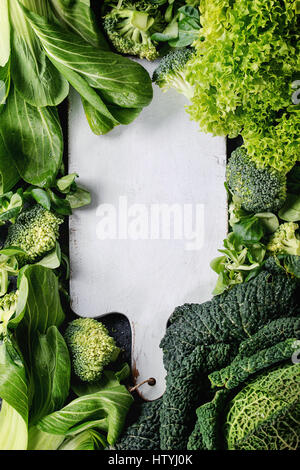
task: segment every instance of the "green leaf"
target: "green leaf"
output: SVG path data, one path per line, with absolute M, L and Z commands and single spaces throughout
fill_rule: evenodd
M 18 192 L 14 193 L 6 193 L 0 197 L 0 222 L 8 221 L 14 219 L 21 211 L 23 207 L 23 197 L 22 192 Z
M 95 89 L 89 86 L 85 79 L 80 74 L 58 62 L 54 61 L 56 67 L 61 71 L 71 84 L 81 95 L 85 113 L 92 131 L 97 135 L 105 134 L 119 124 L 119 123 L 113 116 Z
M 62 436 L 51 434 L 45 433 L 37 428 L 36 426 L 31 426 L 29 429 L 27 450 L 57 450 L 64 440 L 66 436 Z
M 98 47 L 104 50 L 109 50 L 109 47 L 103 35 L 100 31 L 96 23 L 96 20 L 90 6 L 90 0 L 74 0 L 67 2 L 64 0 L 50 0 L 53 8 L 57 16 L 65 23 L 67 27 L 79 34 L 84 40 L 96 47 Z
M 68 200 L 63 198 L 56 195 L 52 190 L 48 189 L 48 193 L 51 201 L 51 206 L 55 212 L 56 212 L 61 215 L 70 215 L 72 214 L 72 210 L 70 204 Z
M 77 187 L 76 191 L 67 195 L 66 198 L 70 204 L 71 208 L 74 209 L 82 207 L 90 204 L 91 202 L 91 197 L 90 192 L 82 188 L 78 187 Z
M 299 279 L 300 279 L 300 256 L 294 255 L 285 255 L 281 254 L 276 256 L 279 261 L 281 266 L 283 263 L 283 266 L 286 271 L 287 272 L 293 276 L 294 276 Z
M 224 263 L 226 260 L 226 256 L 221 256 L 213 259 L 210 264 L 211 270 L 212 268 L 214 272 L 215 271 L 218 275 L 219 274 L 224 270 Z
M 188 5 L 187 5 L 180 7 L 178 10 L 181 14 L 188 18 L 191 18 L 199 21 L 200 19 L 199 9 Z M 200 28 L 200 23 L 199 26 Z
M 93 106 L 90 102 L 82 98 L 82 102 L 86 118 L 92 131 L 96 135 L 104 135 L 112 130 L 116 126 L 120 123 L 116 121 L 112 115 L 108 118 L 106 115 L 106 112 L 110 112 L 107 107 L 105 113 L 99 111 L 98 109 Z M 105 106 L 103 102 L 101 103 Z
M 16 347 L 14 341 L 10 336 L 6 336 L 5 339 L 0 341 L 0 396 L 5 401 L 19 414 L 26 426 L 27 425 L 28 417 L 28 399 L 27 384 L 25 368 L 22 358 Z
M 55 106 L 62 102 L 67 96 L 69 92 L 69 86 L 67 81 L 53 65 L 47 56 L 40 42 L 34 33 L 21 8 L 18 0 L 10 0 L 10 15 L 12 27 L 11 73 L 14 85 L 26 102 L 36 107 Z M 36 12 L 48 18 L 51 16 L 51 12 L 48 1 L 33 1 L 23 0 L 23 3 Z
M 52 270 L 38 265 L 30 265 L 23 268 L 18 277 L 18 282 L 19 296 L 15 318 L 9 322 L 9 327 L 14 328 L 18 327 L 16 332 L 19 346 L 28 365 L 32 364 L 32 351 L 33 343 L 36 333 L 45 334 L 50 326 L 60 326 L 64 319 L 64 315 L 60 300 L 58 284 L 58 280 Z
M 253 375 L 262 370 L 284 361 L 290 359 L 294 351 L 295 338 L 289 338 L 274 345 L 268 348 L 260 350 L 249 357 L 242 358 L 238 357 L 229 365 L 221 370 L 215 371 L 208 376 L 211 383 L 212 387 L 224 387 L 230 390 L 242 384 Z
M 9 94 L 11 81 L 10 66 L 10 59 L 4 67 L 0 67 L 0 114 L 4 108 L 7 98 Z
M 60 246 L 58 242 L 56 242 L 56 246 L 54 250 L 48 254 L 37 263 L 35 264 L 51 269 L 56 269 L 60 267 L 61 261 L 61 251 Z
M 151 102 L 153 94 L 152 85 L 149 75 L 143 67 L 129 59 L 113 53 L 96 48 L 89 44 L 83 42 L 81 38 L 76 34 L 65 30 L 57 24 L 51 24 L 41 17 L 25 9 L 24 10 L 35 32 L 41 41 L 46 53 L 50 59 L 80 74 L 85 80 L 89 86 L 101 91 L 103 97 L 110 102 L 126 108 L 140 108 L 146 106 Z
M 178 26 L 178 22 L 175 20 L 168 24 L 164 31 L 161 33 L 158 32 L 153 34 L 151 37 L 152 40 L 160 42 L 165 42 L 178 38 L 179 30 Z
M 61 408 L 64 404 L 69 394 L 70 382 L 71 366 L 69 354 L 67 346 L 62 336 L 55 326 L 51 326 L 44 335 L 37 332 L 33 346 L 33 362 L 32 366 L 34 386 L 34 394 L 30 412 L 30 419 L 31 423 L 35 423 L 41 418 Z
M 3 137 L 1 131 L 1 125 L 2 115 L 0 121 L 0 194 L 6 193 L 8 191 L 17 183 L 20 177 L 16 167 L 13 160 L 6 150 L 4 143 Z
M 236 237 L 242 242 L 242 241 L 250 243 L 254 243 L 260 241 L 264 235 L 264 230 L 261 221 L 258 217 L 254 216 L 248 216 L 250 217 L 245 217 L 241 219 L 238 223 L 233 224 L 233 231 Z
M 5 248 L 1 250 L 0 249 L 0 254 L 7 256 L 14 256 L 19 254 L 23 254 L 25 253 L 24 250 L 21 249 L 16 247 L 8 247 L 10 248 Z
M 91 387 L 98 390 L 93 393 L 89 393 L 90 387 L 85 388 L 87 393 L 74 400 L 62 409 L 43 418 L 37 425 L 42 431 L 55 434 L 73 435 L 88 429 L 93 428 L 106 431 L 108 444 L 112 445 L 116 442 L 122 431 L 127 413 L 133 401 L 131 394 L 127 391 L 126 387 L 120 384 L 114 373 L 110 371 L 104 371 L 105 376 L 102 382 Z M 80 390 L 83 394 L 85 389 L 83 384 Z
M 54 179 L 61 165 L 63 149 L 63 139 L 61 127 L 56 109 L 47 107 L 39 108 L 33 107 L 29 104 L 13 89 L 10 93 L 4 110 L 1 115 L 0 131 L 2 135 L 8 156 L 14 163 L 21 177 L 28 183 L 38 186 L 50 186 Z
M 0 451 L 15 450 L 26 450 L 28 437 L 27 426 L 21 415 L 12 407 L 6 401 L 2 400 L 1 410 L 0 415 Z
M 8 0 L 2 0 L 0 6 L 0 29 L 1 33 L 0 50 L 0 68 L 4 67 L 7 63 L 9 59 L 10 55 L 10 28 L 8 12 Z
M 258 213 L 254 215 L 260 220 L 260 221 L 266 234 L 271 234 L 275 232 L 279 226 L 279 222 L 277 217 L 275 214 L 267 212 L 263 212 L 265 213 Z
M 30 188 L 29 192 L 27 189 L 26 194 L 30 194 L 35 201 L 46 209 L 49 210 L 51 209 L 51 201 L 49 196 L 47 192 L 44 190 L 40 188 Z
M 104 437 L 92 429 L 81 432 L 80 434 L 79 434 L 65 441 L 61 446 L 59 450 L 86 450 L 84 451 L 91 450 L 101 450 L 105 449 L 108 445 Z
M 296 194 L 288 194 L 285 203 L 278 213 L 279 216 L 282 220 L 290 222 L 296 222 L 300 220 L 300 196 Z
M 67 193 L 69 192 L 71 187 L 75 181 L 76 177 L 78 177 L 79 176 L 75 173 L 73 173 L 62 177 L 57 180 L 56 185 L 59 191 L 63 193 Z

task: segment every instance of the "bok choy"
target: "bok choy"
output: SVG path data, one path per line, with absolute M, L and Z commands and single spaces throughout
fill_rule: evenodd
M 69 2 L 58 0 L 2 0 L 0 7 L 0 26 L 1 32 L 0 57 L 0 191 L 9 191 L 20 178 L 30 184 L 46 188 L 52 185 L 61 167 L 63 151 L 63 137 L 56 107 L 68 96 L 70 83 L 81 96 L 85 112 L 92 131 L 100 135 L 108 132 L 118 125 L 131 123 L 152 98 L 152 85 L 149 75 L 143 67 L 127 58 L 111 52 L 102 34 L 98 29 L 88 0 L 76 0 Z

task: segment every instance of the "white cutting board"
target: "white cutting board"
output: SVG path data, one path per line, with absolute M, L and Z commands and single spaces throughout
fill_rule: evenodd
M 113 312 L 125 314 L 130 322 L 133 336 L 132 353 L 132 368 L 137 383 L 150 377 L 156 378 L 156 386 L 143 385 L 139 390 L 144 399 L 153 400 L 162 395 L 165 387 L 165 375 L 159 343 L 164 334 L 168 319 L 175 307 L 186 302 L 202 302 L 209 299 L 217 277 L 208 265 L 226 236 L 227 219 L 226 192 L 224 188 L 226 152 L 225 139 L 212 137 L 199 132 L 197 124 L 191 121 L 185 111 L 186 99 L 174 91 L 163 93 L 154 85 L 154 100 L 130 126 L 119 126 L 106 136 L 95 136 L 89 128 L 78 96 L 75 92 L 71 95 L 69 141 L 69 171 L 80 174 L 80 183 L 91 190 L 93 202 L 91 206 L 76 211 L 70 220 L 71 297 L 73 311 L 80 316 L 98 317 Z M 192 227 L 197 228 L 197 243 L 187 238 L 193 238 Z M 152 74 L 154 64 L 143 63 Z M 174 213 L 174 220 L 168 218 L 168 210 Z M 160 210 L 164 215 L 159 218 Z

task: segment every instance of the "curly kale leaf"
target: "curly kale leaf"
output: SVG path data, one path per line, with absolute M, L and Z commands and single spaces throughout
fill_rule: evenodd
M 283 274 L 273 274 L 267 271 L 263 271 L 258 276 L 247 283 L 241 284 L 203 304 L 186 304 L 176 309 L 172 316 L 165 336 L 161 342 L 161 346 L 163 350 L 165 367 L 169 370 L 174 360 L 180 364 L 183 358 L 189 355 L 197 345 L 206 345 L 222 343 L 238 344 L 254 335 L 261 328 L 272 321 L 281 317 L 294 317 L 300 312 L 297 304 L 298 296 L 297 282 Z
M 174 363 L 171 367 L 166 379 L 166 391 L 163 396 L 160 417 L 160 439 L 161 449 L 166 450 L 182 450 L 187 448 L 187 444 L 188 438 L 194 426 L 196 417 L 194 411 L 199 403 L 202 395 L 202 402 L 204 398 L 203 394 L 204 390 L 209 388 L 208 385 L 204 386 L 207 381 L 207 374 L 217 367 L 221 367 L 228 363 L 232 357 L 233 351 L 229 345 L 221 344 L 216 344 L 207 347 L 203 346 L 196 347 L 192 354 L 184 359 L 181 365 L 176 368 Z
M 234 363 L 239 374 L 239 383 L 258 371 L 291 356 L 292 342 L 280 344 L 289 338 L 296 337 L 299 330 L 298 305 L 297 282 L 281 274 L 274 274 L 264 271 L 254 279 L 231 290 L 201 305 L 185 305 L 176 309 L 172 317 L 165 336 L 161 343 L 164 353 L 165 364 L 168 372 L 166 381 L 167 385 L 160 414 L 161 424 L 161 449 L 187 449 L 188 439 L 196 418 L 194 411 L 198 405 L 210 399 L 211 391 L 207 376 L 217 370 Z M 252 347 L 256 348 L 252 358 L 247 358 L 247 352 L 251 356 Z M 264 344 L 263 338 L 266 334 L 268 338 Z M 245 356 L 244 363 L 240 359 Z M 237 364 L 233 361 L 238 357 Z
M 296 338 L 290 338 L 271 347 L 264 349 L 249 357 L 237 360 L 235 359 L 232 364 L 218 371 L 216 371 L 209 375 L 209 379 L 214 387 L 224 387 L 227 389 L 232 389 L 242 384 L 252 375 L 275 364 L 289 359 L 293 355 Z
M 126 429 L 121 439 L 116 446 L 116 449 L 121 450 L 160 450 L 159 425 L 159 420 L 161 404 L 161 400 L 155 400 L 157 401 L 143 403 L 140 407 L 140 414 L 138 420 Z
M 282 317 L 271 322 L 262 328 L 254 335 L 240 344 L 238 354 L 233 362 L 237 362 L 243 358 L 248 357 L 265 348 L 268 348 L 288 338 L 300 338 L 300 317 Z
M 129 428 L 126 449 L 149 449 L 153 440 L 148 437 L 155 435 L 155 444 L 162 450 L 171 450 L 224 448 L 223 418 L 218 411 L 223 408 L 222 401 L 228 391 L 232 397 L 236 387 L 242 385 L 254 375 L 291 357 L 295 340 L 300 335 L 300 324 L 298 300 L 298 285 L 296 280 L 290 278 L 275 268 L 274 262 L 268 265 L 269 271 L 263 271 L 255 278 L 246 283 L 239 285 L 201 305 L 191 304 L 177 308 L 171 318 L 166 334 L 161 343 L 164 355 L 164 362 L 167 370 L 166 387 L 158 412 L 159 420 L 150 417 L 145 429 L 143 418 Z M 222 387 L 226 385 L 230 390 L 224 388 L 212 404 L 214 392 L 211 387 L 210 378 L 214 379 L 215 384 Z M 148 435 L 147 426 L 151 428 Z M 194 413 L 198 407 L 200 411 Z
M 219 416 L 221 414 L 229 392 L 225 390 L 219 390 L 215 395 L 214 399 L 210 402 L 206 403 L 197 409 L 196 413 L 197 415 L 197 421 L 194 429 L 189 438 L 187 449 L 190 450 L 213 450 L 220 448 L 222 439 L 220 427 Z

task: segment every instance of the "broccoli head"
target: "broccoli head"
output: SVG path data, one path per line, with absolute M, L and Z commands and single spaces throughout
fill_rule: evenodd
M 276 254 L 300 255 L 300 240 L 299 235 L 295 232 L 299 228 L 298 224 L 291 222 L 286 222 L 288 223 L 281 224 L 274 234 L 271 237 L 267 245 L 267 250 Z
M 18 291 L 16 291 L 7 294 L 0 298 L 0 337 L 6 334 L 7 329 L 7 325 L 10 319 L 13 315 L 15 313 L 17 304 L 18 296 Z
M 184 48 L 186 49 L 178 49 L 169 53 L 162 58 L 158 67 L 154 72 L 152 80 L 164 91 L 168 91 L 170 88 L 174 88 L 178 92 L 184 94 L 189 99 L 193 98 L 194 91 L 193 86 L 188 83 L 185 78 L 186 69 L 186 65 L 194 53 L 192 49 Z
M 226 173 L 227 184 L 233 195 L 240 199 L 242 207 L 247 211 L 256 213 L 261 212 L 277 212 L 282 206 L 286 197 L 286 177 L 277 171 L 268 167 L 261 169 L 257 168 L 255 164 L 247 155 L 246 149 L 239 147 L 232 153 L 227 166 Z
M 108 331 L 102 323 L 90 318 L 80 318 L 69 323 L 65 333 L 65 339 L 70 351 L 74 372 L 83 382 L 93 382 L 101 378 L 103 368 L 111 362 L 114 362 L 118 357 L 120 350 L 116 345 L 114 339 L 110 337 Z
M 132 2 L 134 1 L 121 1 L 106 14 L 103 19 L 103 26 L 108 38 L 117 51 L 123 54 L 132 55 L 144 58 L 150 61 L 157 59 L 159 55 L 155 42 L 151 38 L 153 33 L 162 31 L 165 26 L 163 18 L 156 5 L 146 1 Z
M 24 253 L 17 256 L 20 265 L 24 265 L 28 263 L 33 263 L 46 254 L 55 248 L 57 240 L 59 236 L 59 227 L 63 220 L 60 216 L 58 216 L 39 205 L 35 205 L 34 207 L 21 213 L 18 217 L 15 224 L 12 224 L 9 228 L 7 238 L 5 242 L 5 247 L 13 246 L 22 249 Z

